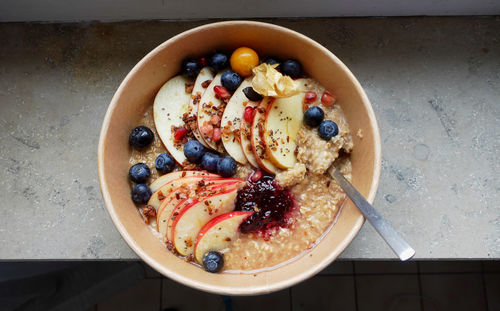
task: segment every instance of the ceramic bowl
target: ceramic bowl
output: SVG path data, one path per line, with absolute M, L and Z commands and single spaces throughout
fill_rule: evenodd
M 130 71 L 117 90 L 106 113 L 100 136 L 98 155 L 98 166 L 100 185 L 106 207 L 117 229 L 128 244 L 140 258 L 163 275 L 193 288 L 214 293 L 236 295 L 248 295 L 272 292 L 291 286 L 312 276 L 330 264 L 349 244 L 361 228 L 365 218 L 349 200 L 345 203 L 336 224 L 315 247 L 297 260 L 273 270 L 252 274 L 211 274 L 174 256 L 148 229 L 130 198 L 130 186 L 128 180 L 129 159 L 131 151 L 128 142 L 129 133 L 138 123 L 147 107 L 151 105 L 158 90 L 168 79 L 179 73 L 180 63 L 187 56 L 200 56 L 216 50 L 232 50 L 241 46 L 250 46 L 262 55 L 274 55 L 283 59 L 296 58 L 302 63 L 307 75 L 317 80 L 328 89 L 335 91 L 353 133 L 361 129 L 363 138 L 353 135 L 355 147 L 351 155 L 353 184 L 371 203 L 374 199 L 379 179 L 381 163 L 381 147 L 378 126 L 370 103 L 362 87 L 352 73 L 332 52 L 306 36 L 286 28 L 267 23 L 247 21 L 229 21 L 209 24 L 186 31 L 168 40 L 150 52 Z

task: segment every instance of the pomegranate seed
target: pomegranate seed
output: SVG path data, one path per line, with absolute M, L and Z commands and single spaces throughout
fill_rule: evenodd
M 219 141 L 221 138 L 221 129 L 219 128 L 214 128 L 213 131 L 212 140 L 215 142 Z
M 262 176 L 262 171 L 258 170 L 254 172 L 250 178 L 250 181 L 253 182 L 257 182 Z
M 201 66 L 204 67 L 206 66 L 207 62 L 205 57 L 201 57 L 199 60 Z
M 227 89 L 222 86 L 218 85 L 214 86 L 214 88 L 216 95 L 216 97 L 220 99 L 228 99 L 232 96 L 231 95 Z
M 186 129 L 182 127 L 177 129 L 174 134 L 174 138 L 176 141 L 180 141 L 181 140 L 187 135 L 187 129 Z
M 214 115 L 211 116 L 210 123 L 213 125 L 219 125 L 220 123 L 220 118 L 219 116 L 214 114 Z
M 335 104 L 336 100 L 336 98 L 331 94 L 327 92 L 324 92 L 321 98 L 321 102 L 322 102 L 324 106 L 329 107 L 333 106 Z
M 317 94 L 314 92 L 310 91 L 305 93 L 305 100 L 308 101 L 313 101 L 317 98 Z
M 253 119 L 254 113 L 254 107 L 249 106 L 245 108 L 243 117 L 244 119 L 247 123 L 251 123 Z
M 214 129 L 212 125 L 210 124 L 206 124 L 202 126 L 201 125 L 200 130 L 201 134 L 207 137 L 210 137 L 212 134 Z

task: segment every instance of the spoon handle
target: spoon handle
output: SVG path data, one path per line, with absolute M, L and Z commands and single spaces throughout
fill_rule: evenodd
M 354 187 L 348 180 L 346 180 L 340 171 L 332 165 L 328 173 L 333 177 L 348 196 L 378 232 L 399 258 L 403 261 L 405 261 L 413 257 L 415 253 L 414 249 L 397 233 L 394 229 Z

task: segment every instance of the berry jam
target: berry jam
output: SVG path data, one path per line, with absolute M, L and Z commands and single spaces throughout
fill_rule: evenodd
M 240 225 L 240 231 L 243 233 L 260 232 L 265 233 L 270 229 L 281 227 L 286 227 L 289 222 L 289 217 L 294 205 L 294 201 L 291 194 L 288 190 L 284 189 L 270 176 L 262 176 L 260 179 L 254 182 L 249 181 L 248 185 L 238 191 L 235 211 L 252 211 L 255 213 Z

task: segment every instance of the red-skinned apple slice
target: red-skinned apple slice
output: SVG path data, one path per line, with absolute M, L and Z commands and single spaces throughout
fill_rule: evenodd
M 251 133 L 252 125 L 255 114 L 254 114 L 249 122 L 243 119 L 240 125 L 240 137 L 241 147 L 244 154 L 249 163 L 256 168 L 260 167 L 255 156 L 252 149 Z M 254 110 L 259 104 L 254 102 L 249 102 L 247 106 L 251 106 Z
M 239 187 L 244 181 L 240 179 L 235 182 L 226 183 L 222 183 L 218 186 L 214 186 L 209 189 L 205 189 L 203 192 L 199 193 L 199 197 L 192 197 L 180 200 L 180 201 L 173 209 L 170 213 L 165 215 L 167 220 L 167 226 L 166 237 L 168 241 L 173 241 L 173 231 L 172 229 L 178 218 L 185 207 L 192 205 L 193 202 L 202 200 L 209 197 L 219 194 L 227 192 L 235 187 Z
M 254 213 L 253 212 L 233 211 L 219 216 L 211 220 L 202 227 L 199 232 L 196 241 L 194 252 L 195 259 L 200 263 L 202 263 L 203 256 L 210 251 L 220 251 L 230 246 L 230 243 L 235 240 L 239 232 L 238 228 L 244 220 Z
M 191 197 L 192 199 L 207 195 L 209 193 L 213 193 L 217 189 L 223 189 L 223 187 L 227 187 L 234 186 L 237 182 L 241 182 L 241 179 L 226 179 L 223 181 L 212 181 L 208 183 L 201 188 L 196 189 L 196 191 L 192 191 L 194 187 L 185 188 L 187 187 L 179 187 L 172 191 L 162 202 L 158 209 L 157 216 L 157 229 L 159 233 L 163 236 L 167 236 L 168 220 L 175 208 L 183 201 Z
M 259 166 L 264 170 L 275 175 L 279 170 L 268 158 L 265 152 L 265 146 L 262 135 L 264 134 L 265 117 L 268 106 L 272 104 L 275 99 L 270 97 L 265 97 L 260 103 L 256 109 L 254 119 L 252 124 L 251 133 L 251 137 L 252 151 Z
M 153 108 L 153 114 L 155 126 L 158 134 L 161 140 L 174 159 L 181 165 L 186 159 L 186 158 L 183 152 L 183 145 L 175 143 L 174 134 L 171 128 L 184 126 L 183 115 L 188 112 L 188 107 L 191 94 L 186 92 L 186 84 L 193 83 L 182 76 L 175 76 L 166 82 L 159 90 L 155 98 Z
M 164 185 L 176 179 L 186 177 L 196 176 L 217 177 L 222 177 L 218 175 L 210 173 L 206 171 L 191 171 L 185 170 L 187 171 L 176 171 L 163 175 L 159 177 L 151 183 L 150 188 L 152 192 L 156 192 L 159 189 Z
M 250 101 L 243 92 L 244 89 L 252 86 L 251 82 L 251 78 L 248 78 L 242 82 L 238 88 L 233 94 L 228 103 L 224 111 L 221 122 L 222 134 L 222 141 L 226 152 L 238 162 L 244 165 L 247 161 L 240 142 L 240 136 L 239 134 L 241 122 L 245 122 L 243 118 L 244 111 L 247 106 L 256 106 L 257 102 Z
M 203 94 L 214 77 L 214 73 L 212 71 L 209 67 L 203 67 L 200 71 L 195 81 L 189 104 L 188 111 L 191 116 L 197 117 L 199 103 Z M 209 147 L 199 132 L 197 127 L 193 129 L 193 133 L 196 139 L 202 144 L 206 147 Z
M 274 165 L 281 169 L 285 169 L 292 168 L 296 162 L 295 148 L 296 150 L 296 137 L 299 130 L 302 125 L 303 117 L 303 106 L 305 91 L 289 97 L 278 98 L 268 105 L 266 112 L 263 139 L 266 154 Z M 298 83 L 303 83 L 301 81 L 306 79 L 297 79 Z
M 176 216 L 172 215 L 173 220 L 172 229 L 172 241 L 176 249 L 181 255 L 186 256 L 192 254 L 194 250 L 194 244 L 197 236 L 201 228 L 210 220 L 220 215 L 234 210 L 235 201 L 237 193 L 238 186 L 226 191 L 209 197 L 194 201 L 181 209 Z
M 189 177 L 179 178 L 171 181 L 165 184 L 152 194 L 147 204 L 153 206 L 157 211 L 161 203 L 164 199 L 177 188 L 181 186 L 186 185 L 196 184 L 201 181 L 208 182 L 216 181 L 221 180 L 225 180 L 218 176 L 191 176 Z
M 205 91 L 200 100 L 198 107 L 198 112 L 197 116 L 198 126 L 199 132 L 204 141 L 210 148 L 219 152 L 223 152 L 224 150 L 221 141 L 216 142 L 212 139 L 212 135 L 213 131 L 207 135 L 203 129 L 204 126 L 220 127 L 220 122 L 214 126 L 212 123 L 212 116 L 217 114 L 218 111 L 222 104 L 221 100 L 217 98 L 214 89 L 215 86 L 221 86 L 221 77 L 222 73 L 218 73 L 214 78 Z

